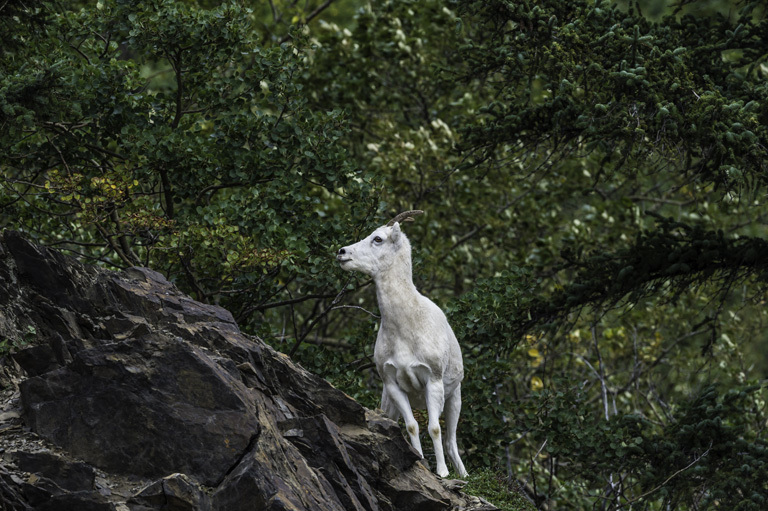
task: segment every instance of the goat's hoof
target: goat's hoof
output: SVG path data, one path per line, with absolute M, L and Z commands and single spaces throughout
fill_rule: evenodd
M 442 470 L 437 470 L 437 475 L 442 478 L 446 478 L 449 474 L 449 472 L 447 468 L 446 468 Z

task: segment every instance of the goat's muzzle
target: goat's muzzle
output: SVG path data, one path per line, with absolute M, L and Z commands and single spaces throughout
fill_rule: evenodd
M 351 258 L 347 256 L 347 252 L 344 248 L 340 248 L 336 256 L 337 261 L 342 264 L 351 260 Z

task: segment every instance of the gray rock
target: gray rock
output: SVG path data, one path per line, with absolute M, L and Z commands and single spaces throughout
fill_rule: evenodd
M 108 342 L 76 353 L 71 364 L 48 373 L 25 380 L 20 387 L 26 420 L 35 432 L 67 451 L 106 471 L 156 478 L 175 472 L 187 473 L 208 485 L 214 485 L 238 459 L 260 429 L 258 418 L 245 386 L 216 364 L 204 351 L 182 339 L 160 334 L 121 342 Z
M 140 491 L 127 502 L 127 507 L 132 511 L 146 511 L 158 509 L 169 511 L 210 511 L 211 507 L 209 498 L 203 491 L 199 485 L 186 475 L 176 473 L 152 483 Z
M 63 490 L 75 492 L 80 491 L 90 491 L 94 489 L 95 475 L 94 469 L 85 463 L 69 461 L 51 453 L 45 452 L 32 453 L 21 451 L 15 451 L 12 456 L 20 470 L 38 475 L 49 479 Z

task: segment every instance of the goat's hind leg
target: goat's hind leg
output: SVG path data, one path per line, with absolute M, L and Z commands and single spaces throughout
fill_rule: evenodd
M 382 407 L 387 406 L 384 410 L 391 418 L 398 415 L 390 415 L 390 410 L 395 409 L 403 417 L 411 444 L 421 456 L 423 459 L 423 453 L 420 442 L 419 435 L 419 427 L 411 409 L 410 402 L 408 396 L 399 386 L 396 378 L 397 370 L 393 364 L 385 364 L 383 378 L 384 389 L 382 397 Z
M 445 420 L 446 424 L 445 445 L 446 453 L 456 472 L 461 477 L 466 477 L 468 474 L 460 458 L 457 443 L 457 427 L 461 406 L 461 388 L 460 385 L 450 395 L 446 397 L 445 408 Z
M 383 411 L 386 416 L 393 420 L 397 422 L 401 416 L 401 415 L 397 407 L 389 395 L 386 385 L 383 388 L 381 399 L 381 403 L 380 407 Z
M 427 383 L 426 390 L 426 401 L 428 416 L 428 431 L 433 443 L 436 459 L 436 473 L 441 477 L 446 477 L 449 472 L 445 460 L 443 449 L 439 419 L 445 403 L 444 396 L 444 387 L 441 380 L 431 380 Z

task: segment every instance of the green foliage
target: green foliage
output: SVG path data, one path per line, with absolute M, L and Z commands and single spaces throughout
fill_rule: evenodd
M 206 11 L 173 1 L 143 2 L 100 2 L 95 9 L 49 13 L 51 28 L 39 43 L 11 63 L 0 84 L 0 107 L 4 153 L 2 200 L 5 225 L 26 230 L 41 239 L 117 266 L 141 264 L 157 267 L 205 301 L 220 301 L 246 323 L 259 324 L 253 313 L 268 309 L 276 294 L 327 295 L 338 284 L 329 255 L 344 234 L 372 211 L 370 179 L 352 165 L 339 141 L 348 129 L 341 110 L 310 108 L 295 77 L 304 71 L 306 56 L 297 35 L 294 46 L 262 47 L 250 11 L 232 3 Z M 351 223 L 332 220 L 343 214 Z
M 505 355 L 515 348 L 532 322 L 531 309 L 537 305 L 537 296 L 541 291 L 528 271 L 516 268 L 504 271 L 493 278 L 479 279 L 476 283 L 476 290 L 463 294 L 456 309 L 451 311 L 455 332 L 470 345 L 493 347 L 494 355 Z
M 721 282 L 720 288 L 709 298 L 725 300 L 732 288 L 751 278 L 759 296 L 766 280 L 765 263 L 768 258 L 768 246 L 763 238 L 747 237 L 726 238 L 722 231 L 705 231 L 701 225 L 692 226 L 666 218 L 658 218 L 655 227 L 640 232 L 636 241 L 624 249 L 611 252 L 594 249 L 577 254 L 566 244 L 561 254 L 563 265 L 560 271 L 572 271 L 571 284 L 558 287 L 550 296 L 538 287 L 524 270 L 506 271 L 491 279 L 477 281 L 477 291 L 466 293 L 459 302 L 460 306 L 455 315 L 465 321 L 464 329 L 459 326 L 462 337 L 482 345 L 495 345 L 498 353 L 515 346 L 524 333 L 536 326 L 546 329 L 557 328 L 564 319 L 571 324 L 575 322 L 574 316 L 587 306 L 597 309 L 615 308 L 622 303 L 637 303 L 648 296 L 657 296 L 672 303 L 692 287 L 707 281 Z M 713 343 L 718 329 L 712 324 L 711 333 Z M 502 343 L 492 343 L 492 339 L 505 339 Z
M 535 424 L 530 418 L 524 426 L 542 443 L 541 456 L 548 459 L 554 457 L 574 463 L 575 469 L 587 486 L 597 488 L 608 482 L 611 489 L 604 497 L 601 491 L 592 491 L 590 497 L 597 502 L 605 498 L 613 509 L 632 505 L 652 509 L 655 504 L 675 508 L 685 506 L 687 502 L 697 502 L 701 509 L 720 506 L 730 509 L 762 509 L 764 502 L 762 491 L 768 468 L 768 452 L 765 440 L 755 437 L 753 428 L 765 418 L 764 388 L 758 386 L 735 388 L 723 393 L 715 385 L 704 388 L 692 399 L 671 412 L 667 422 L 662 425 L 636 414 L 617 415 L 607 421 L 595 424 L 578 411 L 585 409 L 587 395 L 583 392 L 545 392 L 537 407 Z
M 505 482 L 504 477 L 499 475 L 496 471 L 489 469 L 482 469 L 469 475 L 466 486 L 462 489 L 469 494 L 479 496 L 485 499 L 503 511 L 532 511 L 536 509 L 521 493 L 518 488 L 512 488 Z
M 43 0 L 6 0 L 0 9 L 0 62 L 12 58 L 19 49 L 23 47 L 26 38 L 37 34 L 44 30 L 47 23 Z
M 700 0 L 678 2 L 395 0 L 379 2 L 267 2 L 246 9 L 240 2 L 111 1 L 71 6 L 9 1 L 0 9 L 3 43 L 0 61 L 0 226 L 24 230 L 36 239 L 112 266 L 150 265 L 199 299 L 229 307 L 245 330 L 258 334 L 369 406 L 378 404 L 379 382 L 371 361 L 377 321 L 372 282 L 336 269 L 332 254 L 402 209 L 424 209 L 428 214 L 409 226 L 417 287 L 445 309 L 463 348 L 466 374 L 459 438 L 470 473 L 491 484 L 498 466 L 506 467 L 506 478 L 552 509 L 760 509 L 765 490 L 765 391 L 768 312 L 765 308 L 767 118 L 766 11 L 759 2 Z
M 464 146 L 479 162 L 493 161 L 499 147 L 542 145 L 550 147 L 556 155 L 576 148 L 601 160 L 595 179 L 621 171 L 634 175 L 641 170 L 631 163 L 648 159 L 655 163 L 645 167 L 654 172 L 671 169 L 698 178 L 694 183 L 713 183 L 729 191 L 766 184 L 763 151 L 766 135 L 759 105 L 766 101 L 766 83 L 756 74 L 754 66 L 764 53 L 760 35 L 766 20 L 753 19 L 753 6 L 742 9 L 734 25 L 724 18 L 668 17 L 654 24 L 632 9 L 627 14 L 606 2 L 540 2 L 532 9 L 516 2 L 461 2 L 466 12 L 481 12 L 490 37 L 462 51 L 474 80 L 479 70 L 486 77 L 501 75 L 506 79 L 492 81 L 496 100 L 480 109 L 481 116 L 467 128 Z M 511 30 L 490 30 L 506 24 Z M 553 136 L 542 139 L 543 132 Z

